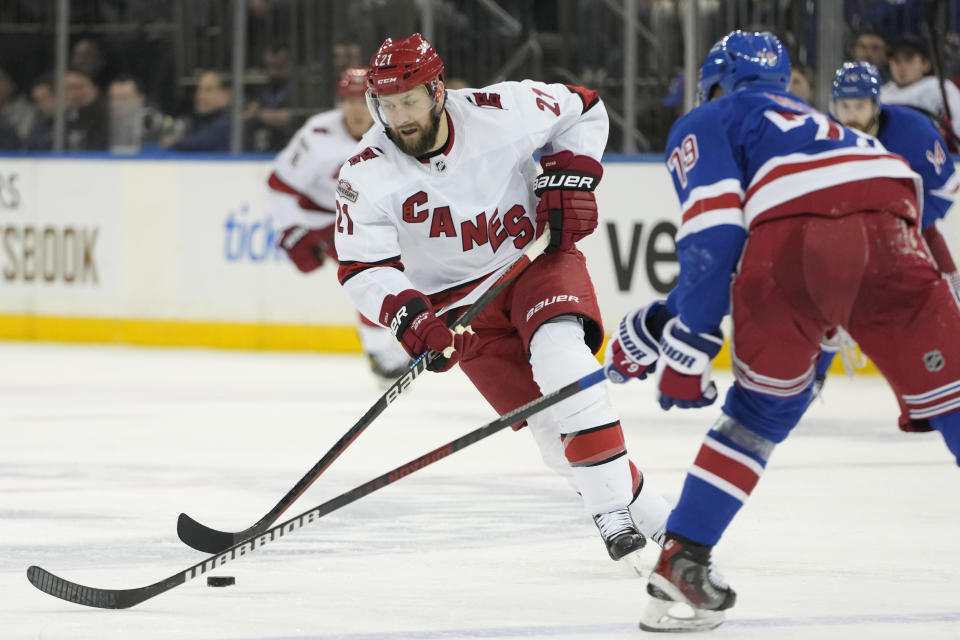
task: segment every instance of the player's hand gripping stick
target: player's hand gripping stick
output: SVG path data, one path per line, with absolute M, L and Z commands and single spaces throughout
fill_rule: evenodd
M 389 326 L 394 335 L 411 357 L 416 358 L 429 349 L 441 354 L 428 363 L 427 368 L 432 371 L 447 371 L 457 363 L 465 350 L 475 343 L 476 337 L 470 327 L 458 326 L 456 331 L 450 330 L 436 314 L 431 304 L 419 291 L 408 289 L 396 295 L 387 295 L 381 309 L 381 322 L 385 325 Z
M 666 323 L 660 341 L 660 351 L 663 363 L 658 372 L 658 401 L 663 409 L 667 410 L 674 406 L 682 408 L 696 408 L 712 404 L 717 399 L 717 390 L 715 384 L 710 380 L 711 362 L 723 345 L 723 333 L 718 329 L 710 333 L 692 333 L 680 320 L 677 316 Z
M 663 301 L 657 300 L 648 305 L 629 312 L 622 318 L 616 335 L 609 340 L 605 353 L 603 370 L 606 376 L 611 382 L 622 384 L 631 379 L 644 379 L 655 370 L 659 354 L 659 341 L 666 323 L 671 317 Z
M 599 162 L 588 156 L 576 155 L 568 150 L 544 157 L 540 161 L 544 171 L 536 180 L 535 193 L 540 199 L 536 209 L 537 229 L 538 235 L 546 225 L 551 229 L 551 239 L 546 252 L 572 247 L 575 242 L 593 232 L 598 224 L 598 214 L 594 191 L 603 174 L 603 169 Z

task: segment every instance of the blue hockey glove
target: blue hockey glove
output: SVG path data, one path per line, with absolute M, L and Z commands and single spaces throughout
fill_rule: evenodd
M 626 314 L 620 322 L 617 333 L 609 341 L 606 348 L 603 369 L 606 376 L 611 382 L 622 384 L 633 378 L 642 380 L 654 371 L 659 354 L 658 344 L 665 324 L 671 317 L 663 301 L 657 300 L 644 307 L 636 309 Z
M 662 409 L 667 410 L 674 406 L 682 408 L 696 408 L 710 405 L 717 399 L 717 391 L 715 384 L 710 380 L 711 362 L 723 345 L 723 335 L 719 329 L 710 333 L 692 333 L 680 320 L 678 316 L 666 323 L 660 341 L 660 351 L 663 363 L 659 368 L 657 397 Z

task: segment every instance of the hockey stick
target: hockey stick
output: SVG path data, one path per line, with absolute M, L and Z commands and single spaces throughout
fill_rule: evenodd
M 377 490 L 395 482 L 499 431 L 604 380 L 604 370 L 600 369 L 508 413 L 485 425 L 286 521 L 241 540 L 230 547 L 184 570 L 145 587 L 130 589 L 105 589 L 85 586 L 61 578 L 37 566 L 30 566 L 27 571 L 27 579 L 38 589 L 50 595 L 85 606 L 113 609 L 125 609 L 145 601 L 245 555 Z
M 939 30 L 934 27 L 936 16 L 942 4 L 941 0 L 933 0 L 932 7 L 923 12 L 926 14 L 922 25 L 922 29 L 926 38 L 931 44 L 931 61 L 937 80 L 946 120 L 944 129 L 949 132 L 948 137 L 952 137 L 956 143 L 957 136 L 954 132 L 952 125 L 953 119 L 946 93 L 944 73 L 940 51 Z
M 205 526 L 184 513 L 180 514 L 177 524 L 178 537 L 188 546 L 207 553 L 216 553 L 267 529 L 324 472 L 381 413 L 404 392 L 439 354 L 429 351 L 414 362 L 409 370 L 396 380 L 366 412 L 288 492 L 283 498 L 258 521 L 246 529 L 238 532 L 224 532 Z M 518 260 L 485 292 L 479 297 L 457 321 L 454 329 L 467 326 L 537 257 L 543 253 L 549 243 L 549 229 L 545 229 L 543 234 L 532 243 Z

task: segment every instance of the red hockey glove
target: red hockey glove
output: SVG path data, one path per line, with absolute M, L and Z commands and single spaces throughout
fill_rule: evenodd
M 568 150 L 541 158 L 541 165 L 544 171 L 535 181 L 535 194 L 540 198 L 536 211 L 538 236 L 548 224 L 551 231 L 551 239 L 546 251 L 551 252 L 557 249 L 568 249 L 577 241 L 593 232 L 598 224 L 598 214 L 596 202 L 593 192 L 602 177 L 603 169 L 599 162 L 588 156 L 576 155 Z
M 665 324 L 671 317 L 663 301 L 657 300 L 650 304 L 630 312 L 624 316 L 619 325 L 617 334 L 610 339 L 606 349 L 603 369 L 607 378 L 614 383 L 622 384 L 633 378 L 642 380 L 655 369 L 659 354 L 659 341 Z
M 279 242 L 280 247 L 285 250 L 295 265 L 301 272 L 308 273 L 322 266 L 324 259 L 324 252 L 327 246 L 332 240 L 331 227 L 326 227 L 319 229 L 310 229 L 299 226 L 291 226 L 284 230 Z
M 454 334 L 436 315 L 428 300 L 419 291 L 408 289 L 396 295 L 388 295 L 383 302 L 380 314 L 381 323 L 389 327 L 396 338 L 411 357 L 416 358 L 429 349 L 439 354 L 428 367 L 432 371 L 447 371 L 456 364 L 465 350 L 473 345 L 476 338 L 469 326 Z
M 723 336 L 719 329 L 710 333 L 692 333 L 680 320 L 678 316 L 666 323 L 660 341 L 660 351 L 663 362 L 658 371 L 658 401 L 663 409 L 667 410 L 674 406 L 682 408 L 696 408 L 713 404 L 718 394 L 715 384 L 710 380 L 711 362 L 723 345 Z

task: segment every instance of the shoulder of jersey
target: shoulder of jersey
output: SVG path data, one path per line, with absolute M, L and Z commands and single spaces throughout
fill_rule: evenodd
M 345 133 L 342 113 L 337 109 L 327 111 L 315 114 L 308 119 L 301 128 L 301 132 L 313 136 L 317 136 L 340 135 Z
M 908 106 L 892 104 L 885 104 L 880 107 L 886 114 L 889 119 L 894 120 L 897 127 L 908 126 L 935 129 L 935 126 L 930 117 Z
M 340 179 L 348 181 L 353 191 L 373 201 L 377 200 L 385 193 L 389 193 L 396 189 L 398 169 L 395 165 L 392 156 L 394 148 L 381 125 L 374 124 L 354 147 L 351 154 L 343 164 L 340 173 Z
M 471 107 L 474 112 L 483 112 L 491 114 L 510 115 L 515 109 L 515 101 L 514 92 L 517 82 L 502 82 L 496 84 L 478 88 L 467 88 L 448 91 L 448 97 L 452 103 L 461 105 L 465 108 Z
M 686 129 L 692 129 L 715 128 L 727 118 L 726 114 L 734 110 L 741 111 L 733 100 L 721 100 L 717 99 L 698 106 L 680 117 L 673 125 L 673 130 Z

